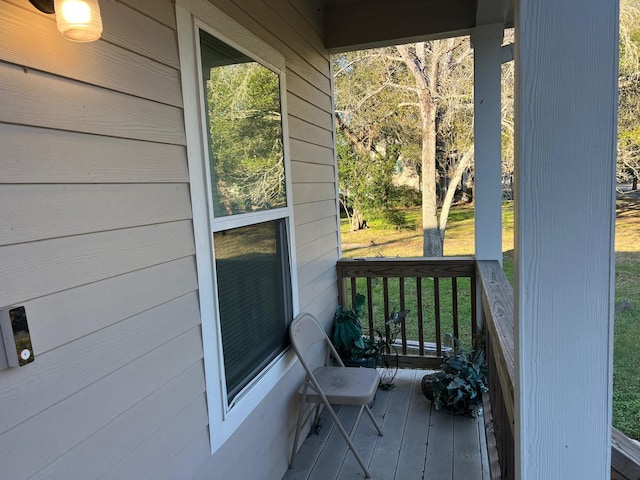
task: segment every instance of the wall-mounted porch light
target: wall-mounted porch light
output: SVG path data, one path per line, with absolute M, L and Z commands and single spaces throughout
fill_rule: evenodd
M 98 0 L 29 0 L 31 4 L 39 10 L 45 13 L 50 14 L 56 13 L 56 19 L 58 28 L 62 35 L 69 40 L 79 42 L 91 42 L 99 39 L 102 32 L 102 22 L 99 9 Z

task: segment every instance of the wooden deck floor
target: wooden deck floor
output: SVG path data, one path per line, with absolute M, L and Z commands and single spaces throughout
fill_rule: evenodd
M 354 442 L 374 478 L 378 480 L 409 480 L 418 479 L 441 480 L 488 480 L 489 474 L 482 420 L 455 416 L 434 409 L 421 391 L 420 382 L 426 372 L 419 370 L 399 370 L 394 390 L 386 391 L 379 390 L 372 411 L 381 424 L 384 435 L 380 437 L 365 414 L 354 437 Z M 365 478 L 362 472 L 339 432 L 329 417 L 323 413 L 318 434 L 310 434 L 296 456 L 293 469 L 289 469 L 283 480 L 324 480 Z M 349 432 L 357 413 L 356 407 L 344 407 L 338 415 Z

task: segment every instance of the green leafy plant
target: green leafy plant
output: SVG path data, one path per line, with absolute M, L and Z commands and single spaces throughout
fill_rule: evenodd
M 377 356 L 377 348 L 374 340 L 364 336 L 362 330 L 362 318 L 365 300 L 365 296 L 361 294 L 356 294 L 354 308 L 346 308 L 342 306 L 337 306 L 334 318 L 333 343 L 338 353 L 342 358 L 354 360 L 361 358 L 371 358 Z
M 422 380 L 422 390 L 426 397 L 431 400 L 436 408 L 455 414 L 476 417 L 482 411 L 482 394 L 488 391 L 486 376 L 486 366 L 484 352 L 481 348 L 469 352 L 459 347 L 456 340 L 454 349 L 445 355 L 440 367 L 441 371 L 424 376 Z

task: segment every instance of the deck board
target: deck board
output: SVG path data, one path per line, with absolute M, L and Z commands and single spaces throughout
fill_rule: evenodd
M 379 390 L 372 410 L 377 420 L 382 424 L 383 436 L 378 435 L 368 418 L 363 417 L 354 437 L 354 442 L 375 480 L 411 480 L 415 479 L 446 480 L 480 480 L 488 478 L 486 452 L 482 444 L 483 420 L 457 417 L 434 409 L 422 393 L 420 383 L 425 371 L 415 370 L 400 370 L 398 374 L 395 389 L 388 391 Z M 287 471 L 282 480 L 335 480 L 364 478 L 363 474 L 341 435 L 325 411 L 321 416 L 321 428 L 318 434 L 310 434 L 295 457 L 294 468 Z M 350 430 L 357 413 L 357 407 L 343 407 L 338 414 L 346 429 Z
M 406 425 L 402 441 L 402 446 L 396 472 L 396 477 L 407 480 L 422 479 L 424 474 L 425 464 L 425 454 L 431 417 L 431 404 L 422 393 L 420 382 L 423 375 L 422 371 L 416 371 L 417 373 L 412 392 L 412 399 L 408 413 Z
M 475 467 L 482 464 L 480 456 L 481 450 L 477 426 L 466 418 L 462 417 L 454 417 L 454 438 L 453 461 L 453 476 L 454 480 L 482 480 L 482 470 Z
M 326 442 L 322 449 L 317 461 L 316 465 L 320 464 L 323 468 L 312 468 L 308 480 L 325 480 L 329 478 L 336 478 L 341 468 L 348 449 L 346 442 L 339 431 L 334 425 L 330 417 L 323 414 L 320 421 L 320 430 L 331 428 L 331 431 Z M 350 431 L 357 415 L 357 409 L 350 407 L 343 407 L 338 416 L 343 425 L 348 432 Z M 306 446 L 306 439 L 303 445 Z
M 453 432 L 454 420 L 453 416 L 437 411 L 432 408 L 432 412 L 426 454 L 426 461 L 424 478 L 433 479 L 453 479 Z

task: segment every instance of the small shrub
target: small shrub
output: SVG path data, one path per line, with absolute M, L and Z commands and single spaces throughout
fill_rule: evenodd
M 486 365 L 483 351 L 478 349 L 469 353 L 458 346 L 456 340 L 456 348 L 451 352 L 445 355 L 440 367 L 441 371 L 422 377 L 422 390 L 426 397 L 433 402 L 436 409 L 441 409 L 454 414 L 476 417 L 482 412 L 482 393 L 489 391 L 486 382 Z

